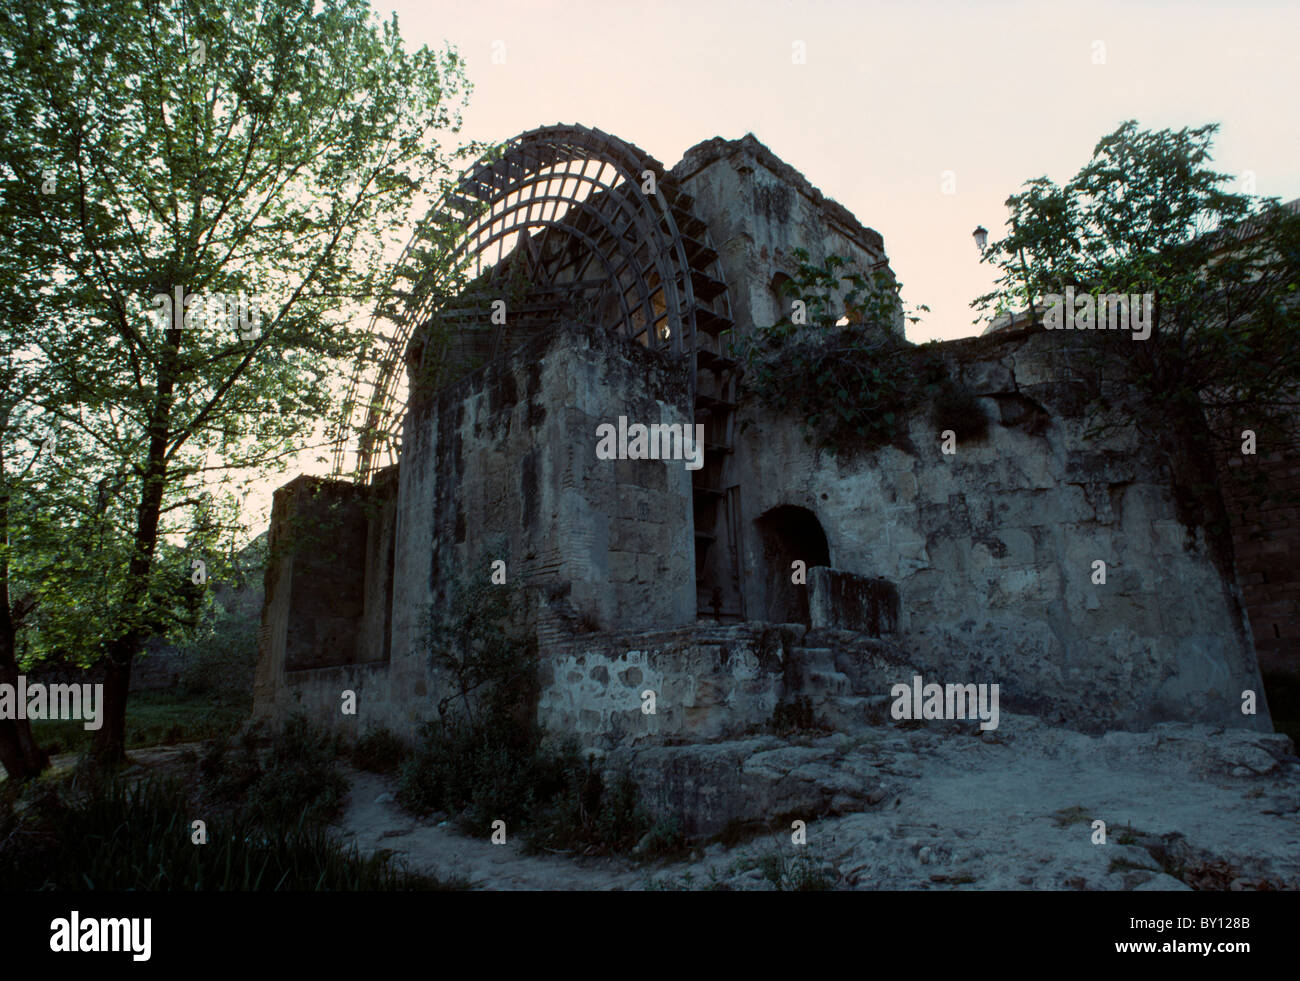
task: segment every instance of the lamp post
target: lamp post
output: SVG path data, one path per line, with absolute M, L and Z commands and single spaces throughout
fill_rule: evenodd
M 1029 278 L 1028 267 L 1023 254 L 1023 247 L 1017 245 L 1017 250 L 1025 280 L 1029 303 L 1029 323 L 1031 327 L 1037 322 L 1036 308 L 1033 298 L 1033 291 L 1029 284 Z M 983 254 L 987 245 L 988 235 L 988 230 L 981 225 L 973 231 L 972 235 L 978 250 Z M 1010 310 L 1009 326 L 1014 326 L 1015 316 L 1014 310 Z M 1013 234 L 1018 231 L 1018 226 L 1013 217 Z

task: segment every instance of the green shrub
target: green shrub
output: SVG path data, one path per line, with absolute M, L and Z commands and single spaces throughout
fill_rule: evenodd
M 795 275 L 782 286 L 789 300 L 801 303 L 803 316 L 796 316 L 793 307 L 775 324 L 750 331 L 735 341 L 735 351 L 745 365 L 744 386 L 765 407 L 798 417 L 807 440 L 833 453 L 867 452 L 888 444 L 908 447 L 907 416 L 946 379 L 946 368 L 932 349 L 909 344 L 896 329 L 900 317 L 915 322 L 918 318 L 907 313 L 898 295 L 900 286 L 887 271 L 856 272 L 844 257 L 830 254 L 819 267 L 806 250 L 796 248 L 793 253 L 799 264 Z M 839 312 L 845 313 L 848 323 L 837 323 Z
M 593 757 L 583 763 L 567 766 L 564 772 L 564 785 L 550 803 L 537 806 L 525 831 L 528 850 L 566 850 L 589 854 L 608 851 L 621 852 L 631 851 L 649 830 L 650 822 L 639 805 L 637 784 L 625 774 L 612 786 L 607 787 Z
M 518 830 L 529 851 L 550 850 L 593 854 L 632 850 L 652 828 L 652 822 L 639 805 L 637 785 L 627 774 L 608 787 L 593 756 L 585 759 L 575 742 L 554 743 L 544 737 L 539 727 L 515 740 L 481 724 L 452 726 L 428 725 L 421 746 L 404 760 L 400 768 L 397 797 L 400 804 L 419 816 L 442 811 L 455 816 L 461 829 L 469 834 L 487 835 L 493 821 L 503 820 L 510 831 Z M 670 829 L 659 828 L 661 847 L 674 840 Z
M 823 891 L 835 889 L 836 881 L 826 870 L 823 863 L 812 853 L 802 848 L 795 855 L 787 855 L 777 851 L 767 852 L 743 864 L 739 869 L 757 868 L 765 879 L 779 891 Z
M 182 648 L 186 661 L 177 684 L 179 694 L 192 698 L 201 697 L 217 703 L 247 704 L 250 699 L 258 652 L 258 633 L 260 625 L 257 620 L 218 611 L 195 639 Z
M 242 821 L 271 828 L 323 825 L 337 814 L 347 791 L 347 781 L 338 767 L 339 745 L 335 737 L 317 728 L 301 715 L 294 715 L 265 745 L 258 729 L 246 729 L 237 740 L 217 740 L 205 747 L 198 770 L 204 800 L 236 814 Z
M 652 825 L 638 805 L 636 787 L 629 777 L 608 788 L 593 758 L 586 760 L 576 742 L 550 740 L 536 720 L 536 651 L 517 626 L 518 597 L 509 587 L 486 584 L 454 587 L 445 616 L 428 618 L 428 649 L 432 664 L 449 681 L 449 694 L 440 702 L 438 719 L 425 725 L 419 745 L 400 765 L 397 798 L 400 804 L 419 816 L 441 811 L 455 816 L 466 833 L 486 835 L 495 820 L 505 821 L 509 833 L 517 830 L 529 848 L 591 853 L 632 849 Z
M 689 850 L 689 843 L 681 828 L 677 818 L 660 818 L 652 823 L 649 828 L 641 838 L 634 852 L 637 856 L 643 859 L 682 858 Z
M 385 774 L 395 772 L 411 750 L 406 742 L 385 727 L 373 729 L 358 740 L 352 751 L 352 761 L 357 767 L 371 772 Z

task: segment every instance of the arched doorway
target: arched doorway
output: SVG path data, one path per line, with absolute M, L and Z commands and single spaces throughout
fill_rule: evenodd
M 762 619 L 772 622 L 810 624 L 807 586 L 792 582 L 792 563 L 802 560 L 807 568 L 830 565 L 828 542 L 819 521 L 811 511 L 799 506 L 781 505 L 766 512 L 756 520 L 762 542 L 764 599 Z

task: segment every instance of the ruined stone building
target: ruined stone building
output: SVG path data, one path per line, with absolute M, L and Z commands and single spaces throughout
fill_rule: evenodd
M 1084 728 L 1133 727 L 1174 719 L 1271 729 L 1237 579 L 1179 522 L 1167 478 L 1151 448 L 1124 434 L 1090 440 L 1061 354 L 1042 330 L 1018 329 L 941 344 L 937 350 L 989 418 L 988 434 L 945 455 L 928 414 L 906 420 L 909 447 L 833 457 L 806 441 L 796 414 L 765 411 L 743 396 L 732 339 L 782 316 L 781 282 L 795 272 L 794 250 L 845 257 L 859 269 L 889 272 L 884 241 L 753 138 L 701 142 L 670 170 L 623 140 L 578 126 L 551 126 L 521 135 L 471 169 L 434 218 L 471 267 L 457 289 L 420 280 L 418 250 L 402 260 L 416 271 L 396 328 L 354 381 L 351 404 L 367 436 L 340 446 L 337 479 L 298 478 L 276 493 L 255 707 L 262 718 L 301 708 L 348 731 L 383 725 L 407 734 L 432 713 L 446 685 L 428 661 L 425 616 L 447 603 L 453 583 L 487 576 L 497 560 L 527 597 L 540 665 L 540 721 L 600 750 L 732 739 L 765 726 L 779 706 L 805 697 L 818 717 L 841 731 L 888 718 L 887 693 L 916 674 L 941 682 L 1000 684 L 1002 708 Z M 702 466 L 690 470 L 682 459 L 601 459 L 597 430 L 626 423 L 704 426 Z M 1260 692 L 1260 714 L 1242 715 L 1244 689 Z M 339 713 L 341 691 L 357 693 L 358 715 Z M 806 584 L 791 582 L 796 560 L 809 567 Z M 1105 584 L 1093 583 L 1095 561 L 1107 563 Z M 656 712 L 642 712 L 643 692 L 655 692 Z

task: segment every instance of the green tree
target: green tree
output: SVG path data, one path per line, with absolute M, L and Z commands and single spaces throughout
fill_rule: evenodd
M 1278 200 L 1232 191 L 1233 176 L 1211 168 L 1211 147 L 1217 124 L 1193 129 L 1146 131 L 1130 120 L 1097 143 L 1091 160 L 1064 186 L 1040 176 L 1007 199 L 1009 234 L 987 247 L 984 258 L 1000 271 L 996 289 L 971 303 L 983 314 L 1032 307 L 1041 319 L 1046 294 L 1063 295 L 1067 286 L 1094 296 L 1105 294 L 1154 294 L 1153 325 L 1147 340 L 1137 340 L 1126 331 L 1098 331 L 1084 335 L 1060 334 L 1083 346 L 1082 379 L 1100 409 L 1116 408 L 1115 399 L 1132 392 L 1159 412 L 1109 412 L 1095 431 L 1133 425 L 1167 458 L 1183 523 L 1208 530 L 1220 560 L 1232 555 L 1227 520 L 1217 478 L 1217 460 L 1226 452 L 1239 452 L 1243 427 L 1259 432 L 1261 444 L 1277 450 L 1296 445 L 1297 408 L 1300 404 L 1300 214 L 1279 205 Z
M 405 50 L 395 19 L 379 23 L 363 0 L 181 0 L 101 3 L 10 0 L 0 32 L 0 128 L 6 135 L 0 166 L 2 204 L 19 231 L 3 264 L 33 279 L 21 334 L 11 325 L 7 345 L 40 379 L 31 397 L 49 423 L 76 435 L 84 463 L 67 489 L 87 516 L 99 513 L 103 540 L 90 569 L 43 568 L 37 592 L 64 596 L 66 609 L 105 617 L 77 639 L 78 656 L 105 658 L 106 719 L 97 748 L 106 759 L 121 758 L 131 660 L 163 619 L 185 607 L 191 565 L 232 520 L 232 474 L 264 473 L 311 440 L 336 397 L 338 370 L 366 344 L 359 305 L 381 294 L 382 276 L 412 206 L 448 179 L 450 155 L 435 134 L 458 129 L 467 82 L 455 51 Z M 36 469 L 47 480 L 32 499 L 39 501 L 60 468 Z

